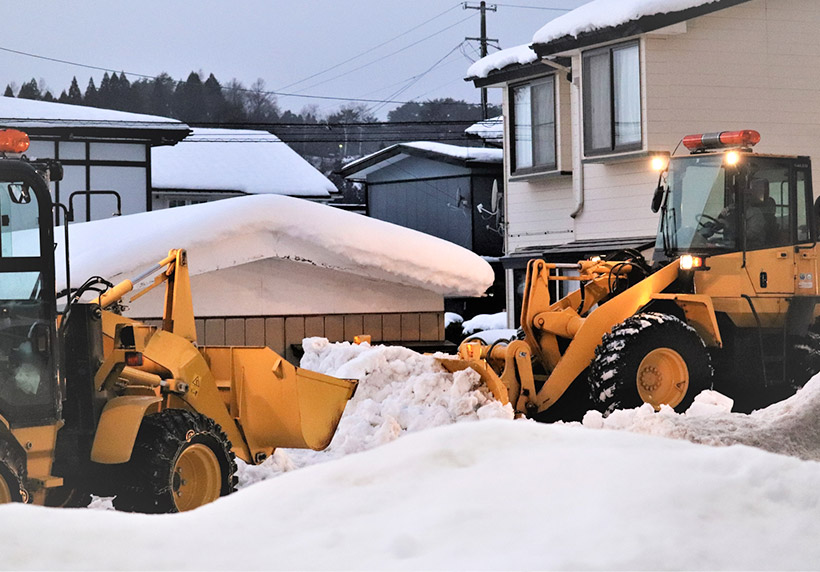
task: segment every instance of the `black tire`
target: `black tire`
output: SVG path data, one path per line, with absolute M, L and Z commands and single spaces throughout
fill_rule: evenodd
M 791 388 L 795 391 L 803 387 L 805 383 L 820 371 L 820 334 L 809 331 L 805 337 L 794 340 L 791 346 L 788 358 L 787 369 L 788 381 Z
M 179 409 L 171 409 L 146 416 L 141 425 L 130 461 L 124 465 L 113 506 L 119 510 L 150 513 L 170 513 L 194 509 L 235 491 L 237 481 L 235 456 L 227 436 L 213 420 L 201 414 Z
M 595 406 L 606 415 L 617 409 L 635 408 L 647 401 L 657 408 L 662 404 L 672 405 L 677 411 L 684 411 L 702 390 L 710 388 L 713 373 L 708 352 L 703 341 L 693 328 L 673 315 L 651 312 L 644 312 L 631 317 L 614 327 L 610 333 L 604 336 L 592 362 L 589 375 L 590 398 Z
M 30 502 L 30 497 L 25 486 L 26 472 L 26 463 L 25 454 L 21 454 L 12 444 L 7 438 L 0 437 L 0 503 L 15 502 Z

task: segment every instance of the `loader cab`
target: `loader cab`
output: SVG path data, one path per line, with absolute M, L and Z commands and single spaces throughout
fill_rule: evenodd
M 0 414 L 13 428 L 43 425 L 59 418 L 59 395 L 54 349 L 56 345 L 55 321 L 56 313 L 53 229 L 51 223 L 51 199 L 47 182 L 37 165 L 21 159 L 8 159 L 0 152 L 0 392 Z M 4 151 L 4 135 L 8 132 L 0 132 L 0 151 Z
M 754 130 L 706 135 L 689 136 L 682 141 L 690 150 L 690 155 L 672 157 L 661 176 L 657 195 L 661 213 L 654 260 L 668 261 L 684 254 L 707 256 L 736 252 L 751 252 L 767 249 L 814 244 L 817 232 L 813 212 L 810 159 L 806 157 L 792 157 L 754 154 L 750 149 L 760 138 Z

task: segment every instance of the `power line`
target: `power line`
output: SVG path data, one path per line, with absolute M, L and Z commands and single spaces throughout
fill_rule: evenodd
M 517 8 L 526 9 L 532 9 L 548 11 L 555 11 L 568 12 L 573 10 L 576 8 L 558 8 L 539 6 L 519 5 L 500 3 L 494 2 L 495 5 L 501 7 Z
M 461 20 L 404 47 L 389 53 L 377 59 L 332 77 L 310 85 L 303 89 L 310 89 L 348 75 L 382 61 L 430 39 L 446 31 L 467 21 L 477 14 L 473 14 Z M 390 103 L 388 100 L 384 103 Z
M 324 74 L 374 51 L 416 30 L 458 8 L 460 4 L 455 4 L 443 12 L 400 34 L 350 58 L 323 70 L 300 80 L 287 85 L 279 89 L 284 90 Z
M 409 101 L 386 99 L 376 99 L 313 95 L 298 93 L 291 93 L 280 91 L 261 90 L 257 91 L 247 88 L 232 87 L 220 85 L 221 91 L 237 91 L 251 93 L 259 93 L 272 96 L 283 97 L 291 97 L 307 99 L 367 103 L 382 104 L 392 103 L 401 105 L 415 102 Z M 0 46 L 0 51 L 37 59 L 99 71 L 124 74 L 130 76 L 148 80 L 157 81 L 159 76 L 150 75 L 90 65 L 31 53 Z M 172 80 L 176 84 L 184 84 L 184 80 Z M 428 37 L 415 43 L 420 43 Z M 401 51 L 413 46 L 408 46 Z M 464 20 L 455 24 L 461 24 Z M 445 31 L 441 29 L 438 33 Z

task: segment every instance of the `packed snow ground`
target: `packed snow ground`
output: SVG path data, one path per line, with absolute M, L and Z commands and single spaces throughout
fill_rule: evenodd
M 315 338 L 306 340 L 303 366 L 344 377 L 357 377 L 361 383 L 327 452 L 281 451 L 261 467 L 244 468 L 241 491 L 189 514 L 157 516 L 8 505 L 0 507 L 0 567 L 8 569 L 495 569 L 820 569 L 820 489 L 820 463 L 820 455 L 820 375 L 792 398 L 751 415 L 729 413 L 725 397 L 706 391 L 686 414 L 640 409 L 615 413 L 605 420 L 590 412 L 582 424 L 541 425 L 530 421 L 509 421 L 510 412 L 488 398 L 469 373 L 453 375 L 441 371 L 433 359 L 405 349 L 334 344 Z

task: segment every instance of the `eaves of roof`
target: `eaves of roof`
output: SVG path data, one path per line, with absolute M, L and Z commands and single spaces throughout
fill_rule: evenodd
M 589 32 L 583 32 L 575 36 L 566 35 L 546 43 L 534 43 L 531 47 L 539 57 L 545 57 L 590 46 L 646 33 L 712 13 L 737 5 L 745 3 L 750 0 L 719 0 L 711 3 L 673 12 L 655 14 L 646 16 L 615 26 L 597 29 Z
M 382 162 L 386 162 L 400 155 L 424 158 L 439 162 L 465 167 L 501 166 L 499 163 L 469 159 L 465 159 L 427 149 L 423 149 L 403 144 L 395 144 L 383 150 L 348 164 L 338 171 L 342 176 L 346 178 L 362 171 L 368 170 Z

